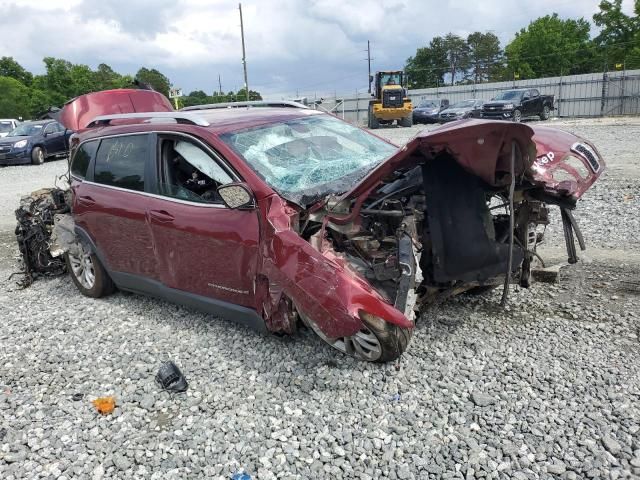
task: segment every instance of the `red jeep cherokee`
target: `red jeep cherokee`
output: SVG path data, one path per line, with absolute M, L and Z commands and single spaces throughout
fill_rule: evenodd
M 574 232 L 584 246 L 571 212 L 580 196 L 603 171 L 604 164 L 594 145 L 562 131 L 501 122 L 462 120 L 417 136 L 402 149 L 334 117 L 293 104 L 255 104 L 239 108 L 197 107 L 175 113 L 156 92 L 127 93 L 133 99 L 143 96 L 147 100 L 115 107 L 106 100 L 124 93 L 119 91 L 87 95 L 68 104 L 61 118 L 81 132 L 72 139 L 70 180 L 73 197 L 72 211 L 76 243 L 67 247 L 68 270 L 82 294 L 100 298 L 117 288 L 168 299 L 266 331 L 292 333 L 300 319 L 333 347 L 363 360 L 383 362 L 398 358 L 408 345 L 418 307 L 465 291 L 492 288 L 509 278 L 527 287 L 537 256 L 535 250 L 542 237 L 537 227 L 546 225 L 549 204 L 561 207 L 570 262 L 576 259 Z

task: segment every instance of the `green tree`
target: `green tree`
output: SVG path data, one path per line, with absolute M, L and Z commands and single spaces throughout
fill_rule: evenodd
M 247 101 L 247 97 L 246 88 L 245 89 L 244 87 L 239 90 L 238 91 L 235 95 L 236 98 L 235 101 Z M 250 89 L 249 92 L 249 97 L 250 101 L 253 101 L 262 100 L 262 97 L 260 93 L 256 91 Z
M 609 68 L 616 63 L 625 63 L 627 68 L 640 68 L 640 0 L 635 1 L 635 16 L 626 15 L 622 10 L 622 0 L 602 0 L 599 5 L 599 12 L 593 15 L 594 23 L 602 29 L 593 42 L 602 50 L 603 63 Z
M 94 81 L 93 79 L 93 84 L 96 91 L 130 87 L 132 84 L 133 78 L 129 75 L 122 75 L 116 72 L 108 65 L 103 63 L 98 65 L 97 69 L 93 73 Z
M 447 69 L 447 54 L 444 46 L 442 37 L 435 37 L 430 41 L 429 46 L 418 48 L 415 55 L 407 59 L 405 67 L 405 71 L 408 76 L 409 82 L 409 87 L 415 89 L 435 87 L 444 83 L 443 77 Z
M 0 96 L 0 118 L 15 118 L 22 117 L 26 119 L 30 117 L 29 104 L 29 89 L 23 83 L 12 77 L 4 76 L 0 76 L 0 92 L 3 92 Z
M 446 52 L 446 58 L 448 66 L 448 72 L 451 77 L 451 85 L 455 84 L 458 75 L 465 72 L 469 65 L 469 47 L 466 41 L 459 36 L 449 32 L 443 39 L 443 45 Z
M 33 78 L 32 74 L 25 69 L 16 61 L 11 57 L 4 56 L 0 58 L 0 76 L 9 77 L 16 79 L 22 83 L 27 86 L 30 85 Z
M 498 37 L 494 34 L 490 32 L 485 33 L 479 32 L 474 32 L 467 37 L 467 44 L 469 52 L 468 56 L 469 60 L 469 70 L 466 77 L 475 83 L 479 83 L 489 81 L 498 77 L 502 64 L 502 51 Z
M 521 78 L 532 78 L 552 76 L 563 74 L 578 74 L 592 71 L 596 64 L 595 50 L 592 45 L 589 38 L 590 24 L 582 18 L 576 20 L 572 19 L 561 20 L 556 13 L 533 20 L 528 26 L 517 33 L 513 41 L 506 46 L 505 53 L 507 60 L 507 70 L 511 74 L 518 73 Z
M 156 69 L 150 69 L 143 67 L 138 70 L 135 76 L 139 81 L 148 84 L 153 87 L 153 89 L 163 94 L 168 97 L 171 86 L 170 79 Z

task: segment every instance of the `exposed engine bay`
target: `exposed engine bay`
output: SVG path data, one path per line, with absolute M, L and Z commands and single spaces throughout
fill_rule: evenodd
M 491 185 L 478 175 L 463 167 L 452 152 L 444 150 L 427 154 L 418 150 L 378 185 L 356 199 L 330 198 L 321 209 L 309 214 L 302 235 L 324 253 L 331 248 L 351 269 L 364 278 L 390 303 L 412 320 L 420 305 L 432 303 L 465 291 L 490 289 L 503 283 L 509 270 L 509 281 L 526 288 L 530 286 L 533 268 L 544 267 L 544 261 L 535 250 L 544 238 L 544 231 L 549 222 L 549 208 L 556 204 L 561 210 L 569 263 L 577 262 L 575 237 L 583 251 L 584 241 L 571 211 L 576 205 L 577 196 L 568 190 L 548 190 L 547 185 L 537 181 L 529 167 L 532 162 L 525 151 L 514 146 L 514 155 L 522 168 L 514 172 L 513 191 L 509 190 L 510 172 L 495 172 L 503 178 Z

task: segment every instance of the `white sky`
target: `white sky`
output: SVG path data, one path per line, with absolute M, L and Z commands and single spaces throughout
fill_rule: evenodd
M 372 70 L 403 67 L 407 58 L 434 36 L 452 32 L 464 36 L 474 31 L 493 31 L 506 44 L 516 32 L 537 17 L 556 12 L 563 18 L 583 17 L 590 21 L 600 0 L 539 0 L 535 1 L 489 0 L 244 0 L 243 8 L 250 87 L 272 97 L 356 92 L 367 88 L 366 41 L 371 40 L 373 61 Z M 52 56 L 95 67 L 100 63 L 107 63 L 120 73 L 134 73 L 141 66 L 159 69 L 186 92 L 200 88 L 210 93 L 218 88 L 218 73 L 222 78 L 223 91 L 236 90 L 243 85 L 238 7 L 237 1 L 209 0 L 0 0 L 0 56 L 11 56 L 33 73 L 43 73 L 42 57 Z M 625 10 L 632 13 L 633 0 L 624 0 Z

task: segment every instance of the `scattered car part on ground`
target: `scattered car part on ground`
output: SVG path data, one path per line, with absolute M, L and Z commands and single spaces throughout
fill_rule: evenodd
M 438 123 L 440 120 L 440 113 L 445 109 L 449 107 L 449 99 L 441 99 L 422 99 L 413 110 L 412 115 L 413 123 L 421 123 L 425 124 L 430 123 Z
M 0 140 L 0 165 L 7 165 L 28 164 L 41 165 L 47 158 L 66 156 L 68 152 L 69 141 L 72 131 L 67 129 L 61 124 L 54 120 L 42 120 L 21 123 Z
M 188 388 L 188 382 L 176 364 L 172 361 L 166 361 L 161 364 L 156 376 L 156 381 L 164 390 L 175 393 L 180 393 L 185 392 Z
M 480 118 L 484 101 L 479 99 L 470 99 L 461 101 L 449 106 L 442 110 L 440 112 L 438 120 L 443 123 L 468 118 Z
M 274 333 L 293 333 L 300 319 L 332 347 L 363 360 L 383 362 L 398 358 L 409 344 L 416 311 L 422 305 L 437 302 L 471 289 L 495 287 L 511 276 L 526 288 L 538 258 L 536 247 L 542 241 L 550 204 L 561 208 L 570 263 L 576 261 L 575 235 L 582 249 L 585 245 L 571 212 L 579 198 L 604 170 L 604 163 L 594 146 L 573 135 L 552 129 L 466 119 L 417 136 L 401 149 L 331 116 L 307 109 L 265 107 L 177 112 L 134 113 L 100 117 L 101 128 L 88 128 L 75 137 L 70 167 L 73 215 L 59 216 L 61 231 L 53 244 L 56 252 L 66 251 L 67 266 L 76 285 L 86 296 L 101 297 L 117 288 L 158 296 Z M 509 210 L 509 188 L 514 183 L 513 210 Z
M 114 410 L 116 406 L 116 399 L 111 396 L 106 397 L 100 397 L 93 400 L 92 403 L 96 409 L 100 414 L 105 415 L 111 414 Z
M 507 120 L 518 122 L 527 117 L 537 116 L 542 120 L 548 120 L 554 108 L 555 99 L 554 95 L 541 95 L 537 89 L 520 89 L 508 90 L 500 93 L 490 101 L 484 103 L 482 110 L 481 117 L 486 119 Z
M 46 188 L 34 192 L 27 196 L 22 197 L 19 208 L 15 212 L 17 223 L 15 232 L 22 259 L 24 279 L 20 282 L 22 286 L 29 286 L 38 275 L 52 276 L 62 274 L 66 271 L 64 259 L 60 257 L 61 251 L 51 250 L 51 236 L 55 227 L 55 215 L 69 214 L 71 203 L 71 191 L 54 188 Z

